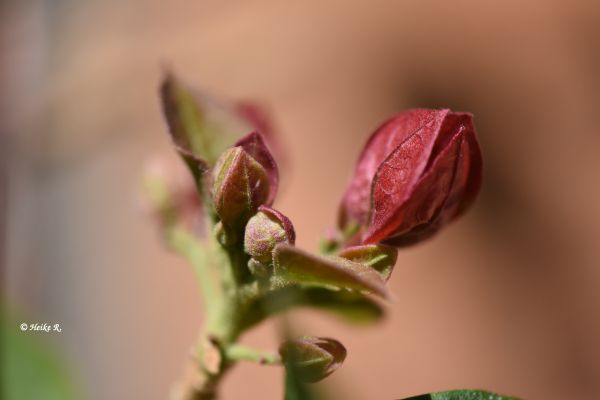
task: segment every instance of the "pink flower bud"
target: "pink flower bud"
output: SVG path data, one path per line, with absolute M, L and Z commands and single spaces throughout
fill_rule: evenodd
M 369 139 L 358 160 L 353 177 L 342 200 L 339 224 L 341 229 L 347 230 L 354 225 L 359 225 L 363 243 L 374 243 L 383 242 L 398 246 L 412 244 L 431 236 L 446 224 L 459 216 L 472 204 L 481 187 L 482 159 L 471 116 L 467 113 L 456 113 L 446 109 L 440 110 L 414 109 L 396 115 L 380 126 Z
M 295 233 L 291 222 L 285 215 L 274 209 L 265 206 L 261 206 L 258 213 L 253 216 L 248 222 L 246 226 L 244 241 L 244 249 L 252 258 L 262 263 L 271 264 L 273 260 L 272 252 L 276 245 L 282 243 L 294 244 L 295 238 Z
M 270 205 L 272 204 L 276 196 L 279 183 L 279 174 L 277 165 L 270 152 L 262 136 L 258 132 L 253 132 L 236 141 L 235 146 L 241 147 L 246 152 L 264 168 L 269 178 L 269 195 L 265 204 Z
M 224 226 L 236 230 L 243 228 L 250 217 L 255 214 L 258 208 L 263 204 L 270 205 L 275 198 L 278 182 L 278 174 L 277 167 L 271 155 L 259 134 L 251 133 L 238 141 L 235 146 L 225 151 L 217 161 L 213 170 L 212 198 L 215 211 Z

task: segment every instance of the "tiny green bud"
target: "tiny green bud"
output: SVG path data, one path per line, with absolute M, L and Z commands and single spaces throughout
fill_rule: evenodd
M 336 339 L 304 336 L 298 338 L 286 341 L 280 347 L 279 351 L 283 360 L 286 364 L 287 368 L 291 368 L 291 372 L 297 375 L 298 379 L 304 382 L 311 383 L 317 382 L 328 376 L 341 366 L 346 357 L 347 352 L 344 346 Z
M 276 245 L 283 243 L 293 244 L 295 240 L 295 233 L 290 220 L 284 215 L 278 211 L 265 206 L 261 206 L 258 213 L 251 218 L 246 226 L 244 241 L 244 251 L 254 259 L 264 264 L 272 264 L 272 252 Z
M 236 230 L 245 224 L 249 217 L 254 214 L 260 205 L 266 202 L 270 194 L 270 184 L 268 174 L 261 164 L 257 161 L 241 147 L 232 147 L 224 152 L 216 163 L 213 172 L 213 179 L 212 194 L 215 211 L 224 225 L 229 228 Z

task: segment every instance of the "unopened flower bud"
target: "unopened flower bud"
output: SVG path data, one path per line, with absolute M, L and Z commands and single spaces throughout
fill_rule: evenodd
M 295 238 L 295 233 L 291 222 L 285 215 L 274 209 L 265 206 L 261 206 L 258 213 L 251 218 L 246 226 L 244 241 L 244 251 L 254 259 L 263 264 L 272 264 L 272 252 L 276 245 L 282 243 L 294 244 Z
M 341 204 L 339 226 L 343 231 L 353 224 L 359 225 L 363 245 L 382 242 L 396 246 L 410 245 L 430 237 L 446 225 L 464 213 L 474 201 L 480 189 L 482 176 L 482 159 L 471 114 L 442 110 L 415 109 L 398 114 L 382 125 L 369 139 L 363 150 Z
M 218 160 L 213 172 L 213 185 L 212 192 L 215 211 L 224 225 L 233 228 L 243 225 L 251 215 L 255 213 L 259 206 L 267 201 L 269 194 L 269 178 L 264 168 L 241 147 L 234 147 L 225 151 Z
M 328 376 L 341 366 L 346 356 L 346 349 L 339 341 L 329 338 L 325 338 L 305 336 L 284 342 L 280 347 L 279 351 L 284 362 L 291 368 L 293 373 L 302 381 L 310 383 L 318 382 Z
M 264 204 L 271 205 L 275 197 L 278 185 L 278 173 L 277 166 L 260 134 L 253 132 L 239 140 L 234 147 L 228 149 L 221 155 L 213 169 L 212 199 L 215 211 L 227 230 L 241 231 L 250 217 L 255 214 L 259 206 Z

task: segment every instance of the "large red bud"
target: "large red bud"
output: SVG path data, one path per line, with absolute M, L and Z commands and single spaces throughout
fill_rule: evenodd
M 346 229 L 353 225 L 359 225 L 363 243 L 374 243 L 383 242 L 399 246 L 411 244 L 430 237 L 446 224 L 462 214 L 472 203 L 479 191 L 481 184 L 482 159 L 472 120 L 472 115 L 467 113 L 456 113 L 446 109 L 440 110 L 414 109 L 396 115 L 380 126 L 369 139 L 358 160 L 353 177 L 346 191 L 340 210 L 340 228 Z

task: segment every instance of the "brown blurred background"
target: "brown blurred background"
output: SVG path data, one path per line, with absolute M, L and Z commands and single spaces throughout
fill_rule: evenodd
M 352 329 L 325 316 L 305 311 L 295 313 L 307 333 L 339 338 L 350 351 L 345 366 L 322 384 L 338 399 L 395 399 L 417 393 L 454 388 L 485 388 L 530 399 L 600 399 L 600 134 L 600 6 L 597 2 L 551 1 L 268 1 L 166 1 L 14 0 L 0 4 L 3 163 L 8 165 L 3 279 L 6 297 L 33 321 L 62 323 L 63 333 L 49 337 L 84 388 L 86 400 L 166 399 L 172 383 L 179 377 L 189 348 L 200 328 L 201 306 L 191 269 L 182 261 L 162 248 L 154 226 L 139 208 L 139 177 L 145 160 L 156 155 L 175 160 L 160 114 L 156 91 L 162 63 L 167 62 L 187 81 L 232 99 L 257 99 L 269 105 L 290 157 L 277 207 L 293 219 L 301 247 L 314 248 L 323 230 L 334 223 L 337 204 L 362 144 L 371 130 L 390 114 L 412 106 L 443 107 L 474 112 L 486 163 L 483 194 L 470 214 L 429 242 L 401 252 L 391 283 L 396 298 L 383 325 Z M 279 368 L 242 364 L 225 380 L 223 399 L 281 399 L 282 377 Z M 243 338 L 245 343 L 267 348 L 276 346 L 275 326 L 266 323 Z

